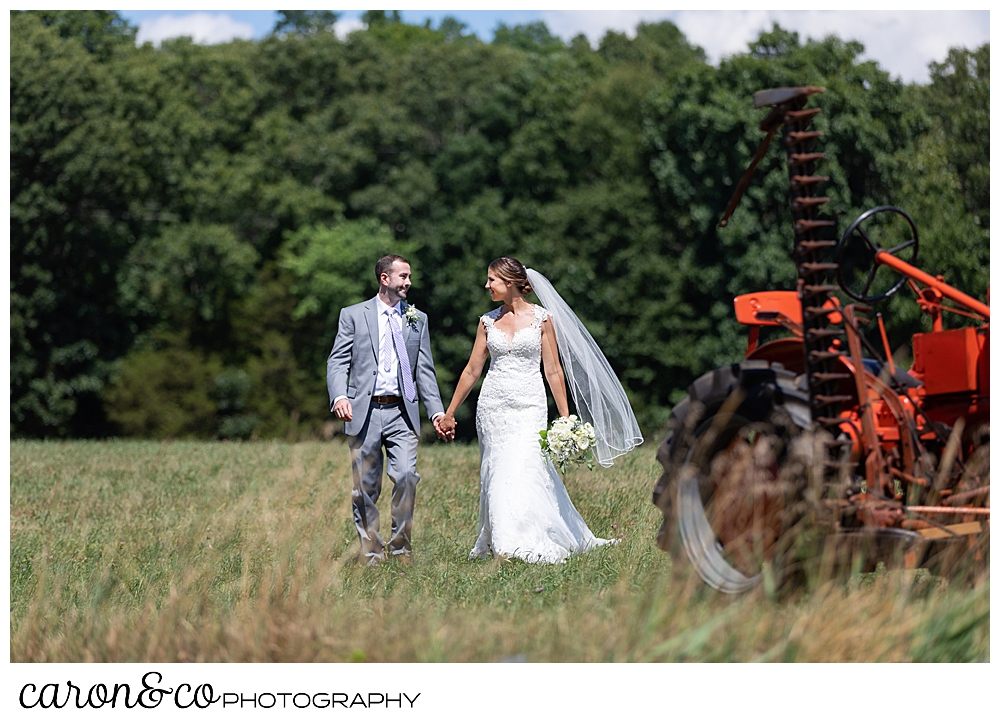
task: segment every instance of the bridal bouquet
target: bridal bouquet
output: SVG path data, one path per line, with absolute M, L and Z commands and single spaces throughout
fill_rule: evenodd
M 568 417 L 555 420 L 549 428 L 539 432 L 541 449 L 544 454 L 564 475 L 569 464 L 585 462 L 590 470 L 594 469 L 593 448 L 596 441 L 595 431 L 590 423 L 581 421 L 575 414 Z

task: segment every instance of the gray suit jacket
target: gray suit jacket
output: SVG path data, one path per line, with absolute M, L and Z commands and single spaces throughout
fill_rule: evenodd
M 336 338 L 327 362 L 327 381 L 331 411 L 335 398 L 346 395 L 352 405 L 353 419 L 345 423 L 344 432 L 352 436 L 360 433 L 368 416 L 376 380 L 378 360 L 378 299 L 373 299 L 341 309 Z M 417 401 L 404 400 L 404 409 L 413 429 L 420 434 L 419 403 L 422 399 L 429 417 L 443 412 L 430 345 L 426 315 L 419 311 L 415 329 L 403 320 L 402 333 L 417 391 Z M 404 387 L 400 375 L 400 391 Z

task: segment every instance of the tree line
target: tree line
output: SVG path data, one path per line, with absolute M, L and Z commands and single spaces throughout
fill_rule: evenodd
M 923 86 L 894 80 L 853 41 L 807 40 L 776 26 L 716 66 L 670 22 L 640 24 L 633 38 L 611 31 L 593 48 L 583 35 L 564 43 L 541 23 L 497 28 L 493 42 L 483 43 L 450 17 L 435 27 L 404 24 L 396 14 L 370 10 L 363 29 L 339 40 L 331 12 L 285 11 L 271 36 L 204 47 L 184 38 L 136 47 L 136 29 L 111 11 L 11 11 L 11 435 L 21 437 L 310 438 L 330 428 L 324 369 L 340 309 L 375 293 L 374 260 L 388 252 L 403 254 L 413 263 L 412 303 L 428 313 L 442 394 L 447 400 L 470 351 L 478 317 L 491 307 L 482 287 L 490 260 L 512 254 L 549 277 L 599 341 L 626 388 L 644 431 L 655 433 L 696 375 L 741 358 L 746 338 L 732 311 L 732 296 L 760 289 L 794 287 L 784 153 L 769 153 L 727 228 L 715 224 L 762 138 L 752 92 L 787 85 L 820 85 L 828 90 L 816 98 L 830 211 L 841 230 L 862 211 L 877 205 L 899 205 L 916 220 L 922 237 L 918 265 L 981 299 L 989 284 L 989 46 L 952 49 Z M 905 291 L 883 306 L 894 347 L 927 323 Z M 474 405 L 465 405 L 460 431 L 472 435 Z

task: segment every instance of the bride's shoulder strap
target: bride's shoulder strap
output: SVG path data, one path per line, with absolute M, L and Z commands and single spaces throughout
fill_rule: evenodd
M 497 307 L 497 308 L 481 316 L 480 319 L 487 328 L 492 327 L 497 318 L 498 318 L 503 307 Z
M 550 317 L 550 313 L 543 307 L 539 305 L 534 305 L 535 321 L 540 324 Z

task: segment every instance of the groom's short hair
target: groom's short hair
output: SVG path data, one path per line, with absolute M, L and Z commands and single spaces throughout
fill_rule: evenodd
M 390 254 L 381 258 L 376 262 L 375 269 L 376 280 L 381 284 L 381 274 L 390 274 L 393 263 L 397 261 L 404 263 L 409 264 L 409 261 L 400 255 Z

